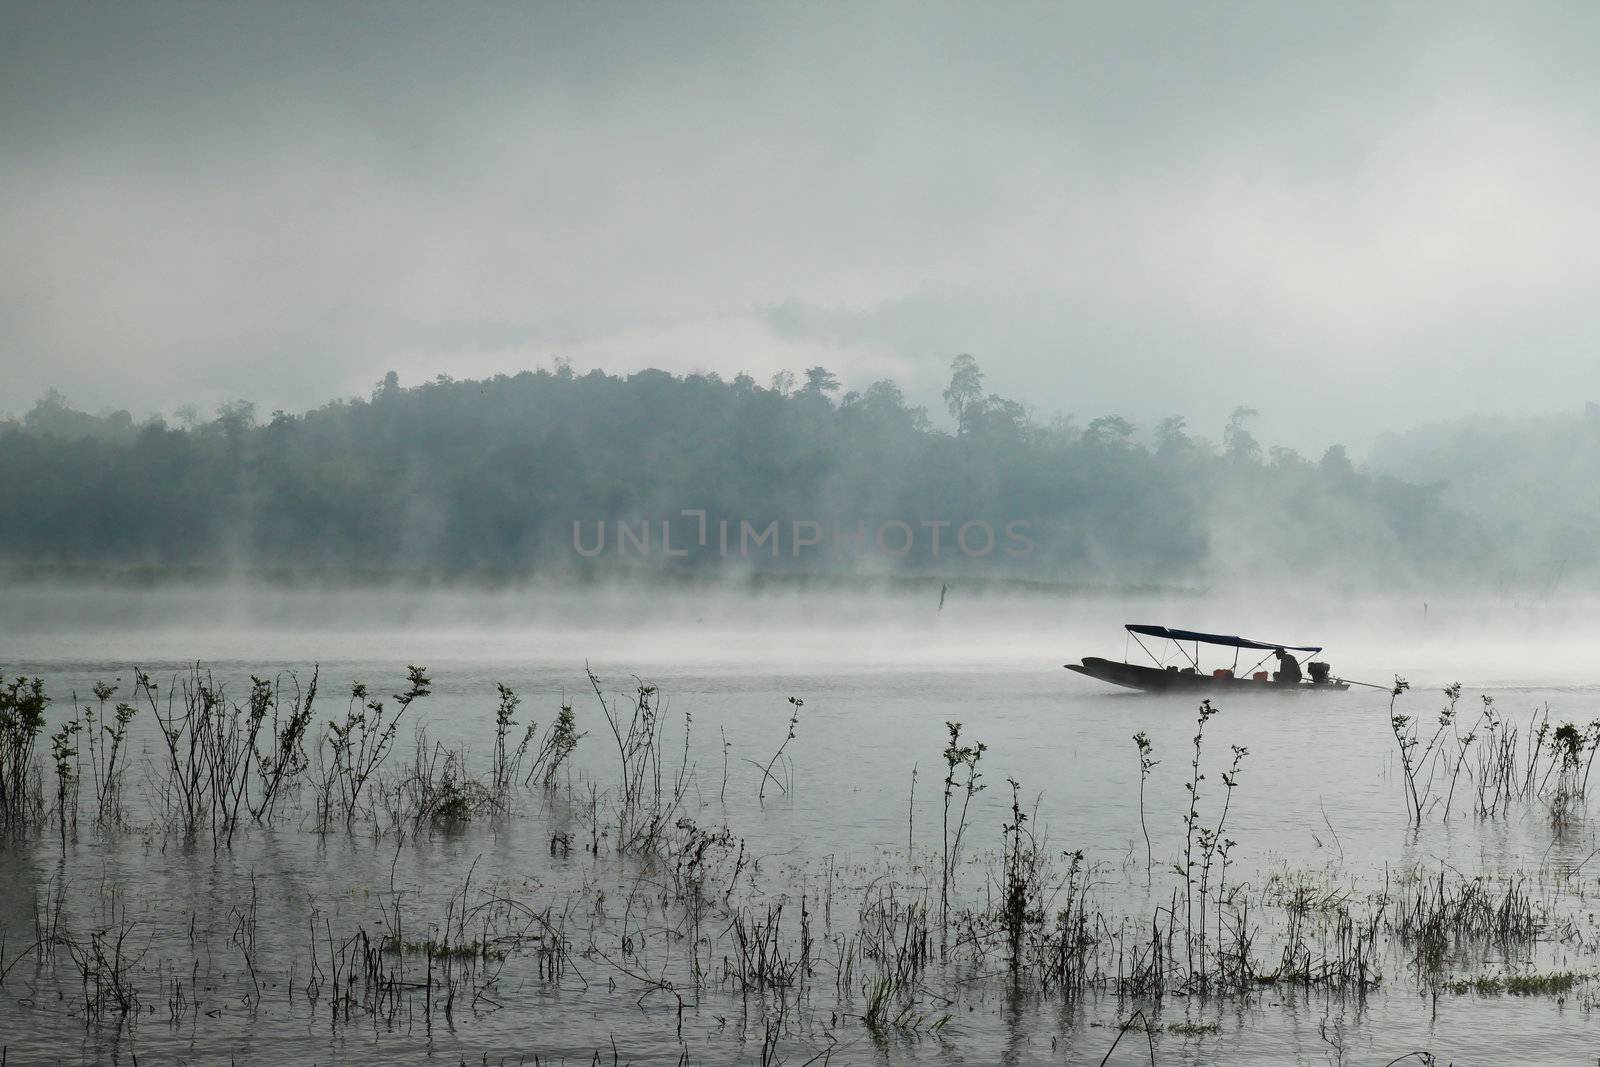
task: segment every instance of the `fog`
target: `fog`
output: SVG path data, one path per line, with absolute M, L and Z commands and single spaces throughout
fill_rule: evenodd
M 1600 954 L 1593 930 L 1600 564 L 1600 137 L 1600 8 L 1567 3 L 553 2 L 0 3 L 0 995 L 0 1060 L 392 1062 L 1030 1062 L 1273 1063 L 1296 1060 L 1556 1063 L 1590 1054 Z
M 102 611 L 95 582 L 153 576 L 152 604 L 220 586 L 266 612 L 276 585 L 325 582 L 451 632 L 485 587 L 571 587 L 569 611 L 702 588 L 782 602 L 810 576 L 879 590 L 886 606 L 844 611 L 893 629 L 900 595 L 1042 596 L 1101 597 L 1112 636 L 1130 598 L 1169 597 L 1187 625 L 1315 624 L 1378 602 L 1377 621 L 1458 600 L 1463 620 L 1533 610 L 1563 619 L 1599 587 L 1600 435 L 1580 403 L 1599 392 L 1594 127 L 1593 12 L 1573 6 L 1223 7 L 680 5 L 7 6 L 0 8 L 0 381 L 0 561 L 23 579 L 69 582 L 57 610 Z M 794 608 L 762 651 L 831 641 L 830 608 Z M 755 607 L 716 638 L 737 648 L 770 632 Z M 947 655 L 941 630 L 912 629 L 918 643 Z M 869 660 L 876 645 L 854 636 L 837 650 Z
M 937 415 L 950 357 L 973 351 L 1002 395 L 1022 398 L 1039 416 L 1122 414 L 1145 427 L 1176 413 L 1214 434 L 1241 403 L 1260 409 L 1262 436 L 1313 455 L 1338 442 L 1362 457 L 1375 436 L 1462 412 L 1539 412 L 1599 395 L 1596 182 L 1594 10 L 1580 5 L 1005 5 L 331 5 L 5 4 L 0 16 L 0 351 L 1 407 L 18 416 L 49 386 L 91 411 L 127 407 L 137 418 L 241 398 L 293 412 L 368 390 L 390 368 L 409 381 L 513 372 L 563 357 L 579 369 L 772 373 L 823 364 L 854 389 L 889 376 Z
M 40 663 L 93 671 L 200 661 L 234 670 L 322 663 L 397 675 L 405 663 L 494 665 L 553 664 L 575 673 L 587 662 L 608 677 L 691 671 L 764 671 L 800 679 L 868 672 L 1059 672 L 1062 698 L 1125 692 L 1059 669 L 1090 654 L 1145 663 L 1146 655 L 1122 630 L 1125 623 L 1158 623 L 1321 647 L 1336 676 L 1384 687 L 1398 674 L 1422 691 L 1456 682 L 1497 693 L 1518 712 L 1517 689 L 1593 689 L 1597 601 L 1581 597 L 1535 605 L 1463 596 L 1428 602 L 1376 596 L 1325 602 L 1265 600 L 1246 588 L 1184 595 L 1077 594 L 959 589 L 917 588 L 870 585 L 739 590 L 722 583 L 671 587 L 609 582 L 578 590 L 566 583 L 526 583 L 506 589 L 284 588 L 239 581 L 225 586 L 158 588 L 37 582 L 15 585 L 0 604 L 10 674 Z M 1206 668 L 1232 665 L 1231 651 L 1201 650 Z M 1177 656 L 1170 646 L 1146 639 L 1153 653 Z M 1583 695 L 1564 711 L 1579 714 Z M 1241 670 L 1258 655 L 1245 651 Z

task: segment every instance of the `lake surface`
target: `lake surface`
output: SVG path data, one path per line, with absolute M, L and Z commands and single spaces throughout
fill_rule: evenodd
M 1461 681 L 1460 715 L 1477 716 L 1485 693 L 1525 740 L 1535 710 L 1581 726 L 1600 716 L 1600 664 L 1589 668 L 1577 604 L 1518 613 L 1499 605 L 1362 603 L 1292 623 L 1293 607 L 1255 618 L 1187 598 L 953 596 L 940 611 L 925 596 L 807 593 L 763 597 L 531 590 L 506 593 L 35 590 L 7 605 L 0 671 L 44 678 L 55 724 L 102 679 L 128 698 L 136 664 L 166 690 L 198 660 L 242 702 L 251 677 L 320 676 L 317 723 L 342 716 L 351 682 L 398 693 L 408 664 L 426 665 L 433 691 L 409 710 L 385 769 L 396 773 L 417 754 L 412 729 L 465 752 L 470 773 L 486 773 L 500 683 L 521 696 L 517 719 L 549 723 L 567 702 L 585 735 L 553 791 L 521 790 L 512 814 L 396 835 L 364 824 L 319 835 L 306 803 L 268 828 L 245 826 L 229 848 L 156 827 L 149 783 L 165 756 L 148 712 L 130 724 L 130 828 L 99 831 L 85 818 L 64 844 L 55 829 L 5 846 L 0 895 L 8 974 L 0 991 L 0 1042 L 12 1063 L 139 1062 L 573 1062 L 617 1062 L 1086 1063 L 1155 1063 L 1388 1063 L 1415 1050 L 1458 1064 L 1593 1062 L 1597 832 L 1580 804 L 1555 825 L 1548 798 L 1523 801 L 1489 819 L 1431 809 L 1419 830 L 1408 823 L 1388 690 L 1222 696 L 1203 736 L 1201 807 L 1207 826 L 1218 818 L 1233 746 L 1247 747 L 1228 805 L 1229 881 L 1262 908 L 1250 919 L 1267 962 L 1284 923 L 1271 904 L 1295 884 L 1366 907 L 1424 875 L 1522 886 L 1544 919 L 1532 944 L 1459 946 L 1431 976 L 1390 932 L 1377 936 L 1382 983 L 1361 993 L 1270 984 L 1246 995 L 1121 997 L 1101 991 L 1065 996 L 1008 978 L 1001 950 L 931 965 L 909 996 L 915 1012 L 895 1028 L 863 1025 L 867 989 L 829 963 L 830 948 L 860 933 L 862 901 L 888 884 L 937 903 L 947 722 L 985 746 L 955 881 L 961 902 L 979 914 L 995 910 L 1012 781 L 1059 878 L 1081 849 L 1087 897 L 1105 925 L 1145 922 L 1179 893 L 1197 702 L 1117 692 L 1060 667 L 1084 655 L 1123 655 L 1123 621 L 1162 622 L 1328 644 L 1335 673 L 1385 686 L 1398 673 L 1413 683 L 1395 707 L 1427 725 L 1446 702 L 1442 687 Z M 711 901 L 694 916 L 681 905 L 681 873 L 616 851 L 609 840 L 619 752 L 585 672 L 586 661 L 618 708 L 641 680 L 660 689 L 668 775 L 686 765 L 682 817 L 742 844 L 714 850 Z M 559 924 L 574 950 L 555 981 L 521 945 L 475 965 L 449 1009 L 401 989 L 385 1009 L 334 1010 L 339 951 L 353 938 L 418 940 L 503 920 L 508 899 Z M 811 978 L 789 993 L 728 979 L 731 915 L 766 916 L 781 903 L 785 952 L 797 944 L 801 908 L 815 946 Z M 85 972 L 65 949 L 12 961 L 51 924 L 85 942 L 92 930 L 123 931 L 136 1010 L 85 1012 Z M 1526 973 L 1578 975 L 1555 994 L 1456 991 L 1447 981 Z M 1136 730 L 1149 736 L 1155 759 L 1141 809 Z M 1152 1032 L 1118 1033 L 1137 1012 Z

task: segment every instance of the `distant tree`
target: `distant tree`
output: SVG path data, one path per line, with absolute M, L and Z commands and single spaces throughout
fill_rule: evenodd
M 789 396 L 795 388 L 796 378 L 792 371 L 785 369 L 777 372 L 772 376 L 770 383 L 771 391 L 781 396 Z
M 1030 419 L 1026 405 L 993 393 L 968 407 L 966 429 L 969 434 L 980 432 L 988 438 L 1018 438 L 1029 425 Z
M 222 403 L 217 409 L 217 423 L 230 431 L 251 429 L 255 424 L 257 405 L 251 401 L 239 399 Z
M 1170 458 L 1180 454 L 1189 448 L 1192 442 L 1186 431 L 1186 419 L 1182 416 L 1171 416 L 1160 421 L 1157 426 L 1155 436 L 1157 454 L 1163 457 Z
M 1345 448 L 1342 444 L 1333 444 L 1328 447 L 1319 462 L 1319 466 L 1323 473 L 1338 478 L 1348 478 L 1354 475 L 1354 468 Z
M 1268 451 L 1269 462 L 1272 467 L 1283 469 L 1300 469 L 1309 468 L 1309 462 L 1292 448 L 1286 446 L 1274 445 Z
M 1049 423 L 1049 430 L 1052 435 L 1062 441 L 1068 441 L 1073 440 L 1081 436 L 1074 417 L 1070 414 L 1058 414 L 1052 416 Z
M 399 396 L 401 391 L 397 372 L 390 370 L 385 375 L 383 379 L 375 385 L 371 397 L 374 402 L 390 401 Z
M 1260 415 L 1258 411 L 1245 405 L 1234 408 L 1225 427 L 1223 442 L 1225 451 L 1229 458 L 1238 461 L 1255 461 L 1260 457 L 1261 446 L 1245 426 L 1246 420 Z
M 982 404 L 984 376 L 976 360 L 970 354 L 960 354 L 953 359 L 951 365 L 951 379 L 943 394 L 947 408 L 956 422 L 958 436 L 965 434 Z
M 24 419 L 24 425 L 37 432 L 48 432 L 63 420 L 77 414 L 69 405 L 64 394 L 52 387 L 47 389 Z
M 897 384 L 887 378 L 873 382 L 864 392 L 852 391 L 840 401 L 840 412 L 865 419 L 869 423 L 883 428 L 913 433 L 927 432 L 928 424 L 926 410 L 920 407 L 911 407 L 906 404 L 904 394 Z
M 21 421 L 22 428 L 35 435 L 69 440 L 131 440 L 136 436 L 132 416 L 125 410 L 106 411 L 99 415 L 93 415 L 73 408 L 63 394 L 50 388 Z
M 823 398 L 840 390 L 841 384 L 835 375 L 822 366 L 814 366 L 805 371 L 805 384 L 802 388 L 802 394 L 810 397 Z
M 1127 446 L 1135 430 L 1133 424 L 1120 415 L 1106 415 L 1091 420 L 1083 436 L 1084 443 L 1102 447 L 1111 446 Z

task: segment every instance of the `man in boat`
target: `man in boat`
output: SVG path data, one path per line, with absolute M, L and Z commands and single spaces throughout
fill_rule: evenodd
M 1302 680 L 1302 673 L 1297 660 L 1283 648 L 1276 648 L 1274 653 L 1279 662 L 1279 669 L 1276 674 L 1275 682 L 1280 685 L 1298 685 Z

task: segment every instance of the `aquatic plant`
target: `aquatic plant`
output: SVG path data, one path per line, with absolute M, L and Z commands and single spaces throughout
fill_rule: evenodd
M 618 806 L 616 846 L 621 852 L 656 853 L 685 799 L 693 769 L 689 758 L 690 716 L 683 716 L 684 737 L 681 752 L 674 767 L 664 747 L 665 710 L 657 688 L 640 681 L 626 711 L 619 706 L 622 701 L 607 701 L 599 678 L 586 667 L 586 673 L 617 746 L 620 774 L 620 794 Z
M 249 695 L 245 707 L 229 703 L 225 713 L 213 715 L 209 720 L 212 730 L 202 736 L 208 756 L 214 797 L 212 836 L 214 842 L 220 838 L 223 844 L 231 845 L 241 812 L 249 810 L 248 797 L 252 779 L 249 773 L 252 759 L 257 756 L 257 740 L 265 725 L 268 713 L 276 703 L 271 683 L 251 675 Z
M 728 856 L 737 845 L 742 855 L 743 842 L 726 826 L 716 830 L 703 829 L 686 816 L 678 819 L 674 827 L 680 834 L 673 856 L 673 869 L 677 886 L 684 892 L 691 907 L 697 909 L 707 898 L 705 890 L 707 881 L 718 859 Z
M 1147 858 L 1146 868 L 1148 881 L 1153 867 L 1153 852 L 1146 819 L 1145 802 L 1146 783 L 1151 772 L 1161 762 L 1153 758 L 1153 747 L 1145 731 L 1139 731 L 1132 736 L 1137 749 L 1140 767 L 1139 792 L 1138 796 L 1140 824 L 1146 846 Z
M 1196 733 L 1192 741 L 1191 779 L 1183 785 L 1188 795 L 1188 808 L 1183 819 L 1185 834 L 1182 865 L 1175 870 L 1184 881 L 1185 891 L 1186 936 L 1185 940 L 1189 972 L 1194 973 L 1196 884 L 1196 867 L 1195 852 L 1197 835 L 1201 828 L 1199 812 L 1200 784 L 1205 778 L 1200 769 L 1205 725 L 1217 712 L 1208 700 L 1203 700 L 1198 711 Z
M 160 731 L 168 759 L 158 787 L 168 819 L 185 837 L 193 837 L 203 828 L 208 829 L 214 846 L 231 845 L 242 812 L 247 811 L 252 765 L 258 763 L 256 742 L 275 699 L 270 683 L 252 676 L 249 700 L 242 706 L 228 701 L 223 686 L 196 663 L 168 689 L 165 713 L 158 707 L 158 686 L 145 672 L 135 669 L 135 690 L 149 704 Z
M 1580 795 L 1586 795 L 1587 785 L 1592 767 L 1597 751 L 1600 751 L 1600 719 L 1592 720 L 1585 729 L 1584 735 L 1588 753 L 1584 766 L 1584 771 L 1578 790 Z
M 1445 799 L 1444 818 L 1448 821 L 1452 811 L 1456 786 L 1466 762 L 1468 750 L 1477 739 L 1477 730 L 1483 719 L 1482 711 L 1472 728 L 1463 736 L 1456 727 L 1454 715 L 1455 705 L 1461 694 L 1461 686 L 1458 681 L 1444 691 L 1450 702 L 1448 708 L 1450 716 L 1455 753 L 1451 762 L 1449 784 Z
M 878 978 L 874 990 L 879 993 L 913 989 L 932 959 L 932 941 L 926 893 L 903 889 L 890 878 L 880 875 L 872 878 L 864 888 L 857 922 L 856 949 L 861 959 L 874 965 Z M 848 966 L 842 960 L 836 969 L 842 977 L 847 975 Z
M 1225 901 L 1228 857 L 1236 842 L 1226 836 L 1227 821 L 1240 770 L 1249 749 L 1234 744 L 1231 765 L 1221 776 L 1224 789 L 1223 800 L 1214 824 L 1208 824 L 1201 815 L 1201 784 L 1207 780 L 1202 768 L 1206 724 L 1220 711 L 1206 699 L 1199 706 L 1194 737 L 1190 779 L 1183 784 L 1189 800 L 1183 819 L 1185 834 L 1181 864 L 1174 864 L 1174 871 L 1183 881 L 1185 971 L 1198 990 L 1204 992 L 1213 983 L 1208 952 L 1211 918 L 1217 923 L 1216 943 L 1220 946 L 1223 934 L 1223 905 Z M 1246 936 L 1240 926 L 1238 936 Z M 1213 871 L 1218 877 L 1213 885 Z
M 414 760 L 402 772 L 400 780 L 383 791 L 392 824 L 408 823 L 412 831 L 425 827 L 457 827 L 479 817 L 501 814 L 507 810 L 504 791 L 492 780 L 486 785 L 467 774 L 465 752 L 430 741 L 426 728 L 418 727 L 414 734 Z
M 563 703 L 560 707 L 555 721 L 546 732 L 524 781 L 525 786 L 537 778 L 546 789 L 552 787 L 562 767 L 577 748 L 580 740 L 587 734 L 577 732 L 573 706 Z
M 1002 825 L 1002 877 L 1001 904 L 997 918 L 1004 933 L 1008 951 L 1008 962 L 1013 974 L 1022 969 L 1025 939 L 1030 930 L 1043 922 L 1043 912 L 1038 903 L 1044 892 L 1040 883 L 1042 867 L 1039 844 L 1027 828 L 1028 816 L 1021 810 L 1018 782 L 1007 778 L 1011 791 L 1011 822 Z
M 810 949 L 803 937 L 798 950 L 788 944 L 781 934 L 783 904 L 767 907 L 760 917 L 745 909 L 736 910 L 732 916 L 733 947 L 733 975 L 744 989 L 755 991 L 781 990 L 794 985 L 805 972 Z
M 309 684 L 301 691 L 298 677 L 290 673 L 293 690 L 286 703 L 282 685 L 274 684 L 271 694 L 264 692 L 258 698 L 267 702 L 273 714 L 267 732 L 268 744 L 261 750 L 255 750 L 255 766 L 259 788 L 251 813 L 257 822 L 271 821 L 282 796 L 309 766 L 305 742 L 314 714 L 314 705 L 320 681 L 320 667 L 314 665 Z M 257 687 L 265 690 L 265 682 Z
M 1389 710 L 1389 724 L 1395 738 L 1403 775 L 1403 790 L 1408 803 L 1408 817 L 1419 825 L 1422 818 L 1422 803 L 1418 794 L 1416 782 L 1418 771 L 1413 759 L 1413 753 L 1419 742 L 1411 716 L 1395 712 L 1395 703 L 1399 696 L 1409 688 L 1409 682 L 1396 675 L 1391 691 Z
M 1273 973 L 1240 975 L 1261 984 L 1282 984 L 1360 994 L 1382 982 L 1382 975 L 1374 960 L 1386 900 L 1381 900 L 1378 909 L 1361 920 L 1352 911 L 1349 899 L 1343 893 L 1330 893 L 1324 888 L 1296 883 L 1277 902 L 1284 911 L 1286 923 L 1278 965 Z
M 121 914 L 112 924 L 90 930 L 85 938 L 59 937 L 57 944 L 66 951 L 79 974 L 85 1020 L 95 1020 L 110 1010 L 122 1018 L 137 1014 L 142 1003 L 136 982 L 137 970 L 148 948 L 137 950 L 130 940 L 140 924 L 127 918 L 125 906 L 117 910 Z
M 51 750 L 57 785 L 57 810 L 62 843 L 65 847 L 70 821 L 72 828 L 76 827 L 78 803 L 78 777 L 75 773 L 74 761 L 78 753 L 73 741 L 81 728 L 81 722 L 75 719 L 63 722 L 51 737 Z
M 91 690 L 98 702 L 98 707 L 84 705 L 84 736 L 88 750 L 91 782 L 95 798 L 95 818 L 101 825 L 120 825 L 125 819 L 124 788 L 125 768 L 122 762 L 128 727 L 136 714 L 136 707 L 125 702 L 115 704 L 108 721 L 106 705 L 118 688 L 99 680 Z
M 758 799 L 764 801 L 766 785 L 770 782 L 776 782 L 785 793 L 789 791 L 787 786 L 773 777 L 771 768 L 779 761 L 788 745 L 795 739 L 800 709 L 804 704 L 804 700 L 790 695 L 788 699 L 791 709 L 786 736 L 772 757 L 764 767 L 757 765 L 762 771 L 762 781 L 758 791 Z
M 1396 710 L 1396 700 L 1410 686 L 1399 677 L 1391 690 L 1389 721 L 1400 762 L 1402 791 L 1410 824 L 1419 827 L 1428 812 L 1438 810 L 1447 822 L 1455 809 L 1454 799 L 1463 780 L 1470 784 L 1473 813 L 1483 819 L 1507 815 L 1515 803 L 1548 798 L 1553 819 L 1562 821 L 1573 803 L 1586 795 L 1588 772 L 1600 743 L 1600 719 L 1580 730 L 1576 723 L 1552 724 L 1548 704 L 1533 711 L 1525 729 L 1513 725 L 1500 712 L 1492 694 L 1480 694 L 1480 713 L 1465 731 L 1456 711 L 1463 689 L 1458 682 L 1442 690 L 1447 700 L 1430 735 L 1424 740 L 1413 717 Z
M 1586 739 L 1574 723 L 1567 722 L 1557 726 L 1552 735 L 1552 749 L 1555 756 L 1556 785 L 1551 804 L 1553 818 L 1558 822 L 1566 820 L 1569 807 L 1582 796 L 1581 775 Z
M 981 774 L 977 768 L 986 747 L 981 741 L 968 746 L 960 744 L 961 726 L 959 722 L 947 721 L 948 741 L 942 755 L 947 767 L 943 793 L 942 856 L 940 899 L 941 954 L 947 950 L 950 896 L 971 800 L 975 794 L 987 787 L 980 784 Z M 962 798 L 952 838 L 950 821 L 953 799 L 959 789 Z
M 325 831 L 337 805 L 348 826 L 362 812 L 365 788 L 390 751 L 401 718 L 415 701 L 430 694 L 432 685 L 424 667 L 408 666 L 408 686 L 401 692 L 393 695 L 395 709 L 391 712 L 382 701 L 369 698 L 367 686 L 353 683 L 343 723 L 329 721 L 326 740 L 333 756 L 321 786 L 322 808 L 319 825 Z
M 1094 930 L 1104 919 L 1091 909 L 1084 856 L 1080 849 L 1063 854 L 1069 865 L 1066 875 L 1060 879 L 1053 895 L 1056 908 L 1054 928 L 1042 932 L 1036 955 L 1037 967 L 1044 989 L 1048 992 L 1052 987 L 1071 994 L 1083 989 L 1090 981 L 1092 959 L 1099 946 Z
M 538 723 L 530 721 L 515 749 L 508 751 L 507 741 L 510 730 L 515 724 L 514 715 L 521 700 L 512 689 L 502 683 L 496 683 L 498 698 L 495 720 L 495 739 L 492 752 L 491 787 L 496 793 L 504 793 L 519 776 L 522 761 L 537 730 Z
M 40 816 L 43 809 L 42 785 L 34 764 L 34 747 L 45 722 L 44 711 L 49 702 L 41 679 L 17 677 L 8 682 L 0 675 L 0 830 L 11 832 L 26 831 Z
M 1206 944 L 1208 935 L 1207 909 L 1210 904 L 1218 923 L 1217 941 L 1221 941 L 1222 906 L 1226 895 L 1226 879 L 1229 853 L 1236 843 L 1225 836 L 1226 824 L 1242 763 L 1249 751 L 1244 746 L 1232 745 L 1233 759 L 1229 770 L 1223 773 L 1224 797 L 1215 826 L 1199 828 L 1196 836 L 1200 850 L 1200 875 L 1197 891 L 1200 915 L 1199 929 L 1201 969 L 1200 987 L 1203 991 L 1208 985 Z M 1218 868 L 1218 883 L 1213 887 L 1212 874 L 1214 868 Z
M 1571 992 L 1579 985 L 1593 980 L 1594 976 L 1572 972 L 1485 975 L 1442 982 L 1442 989 L 1457 995 L 1472 993 L 1481 996 L 1492 996 L 1502 994 L 1517 996 L 1563 996 Z
M 1449 959 L 1478 948 L 1492 947 L 1503 959 L 1525 959 L 1548 923 L 1535 906 L 1521 879 L 1509 879 L 1497 895 L 1490 880 L 1480 877 L 1451 880 L 1442 865 L 1436 878 L 1419 878 L 1407 896 L 1396 903 L 1393 929 L 1400 942 L 1411 950 L 1420 973 L 1435 976 Z

